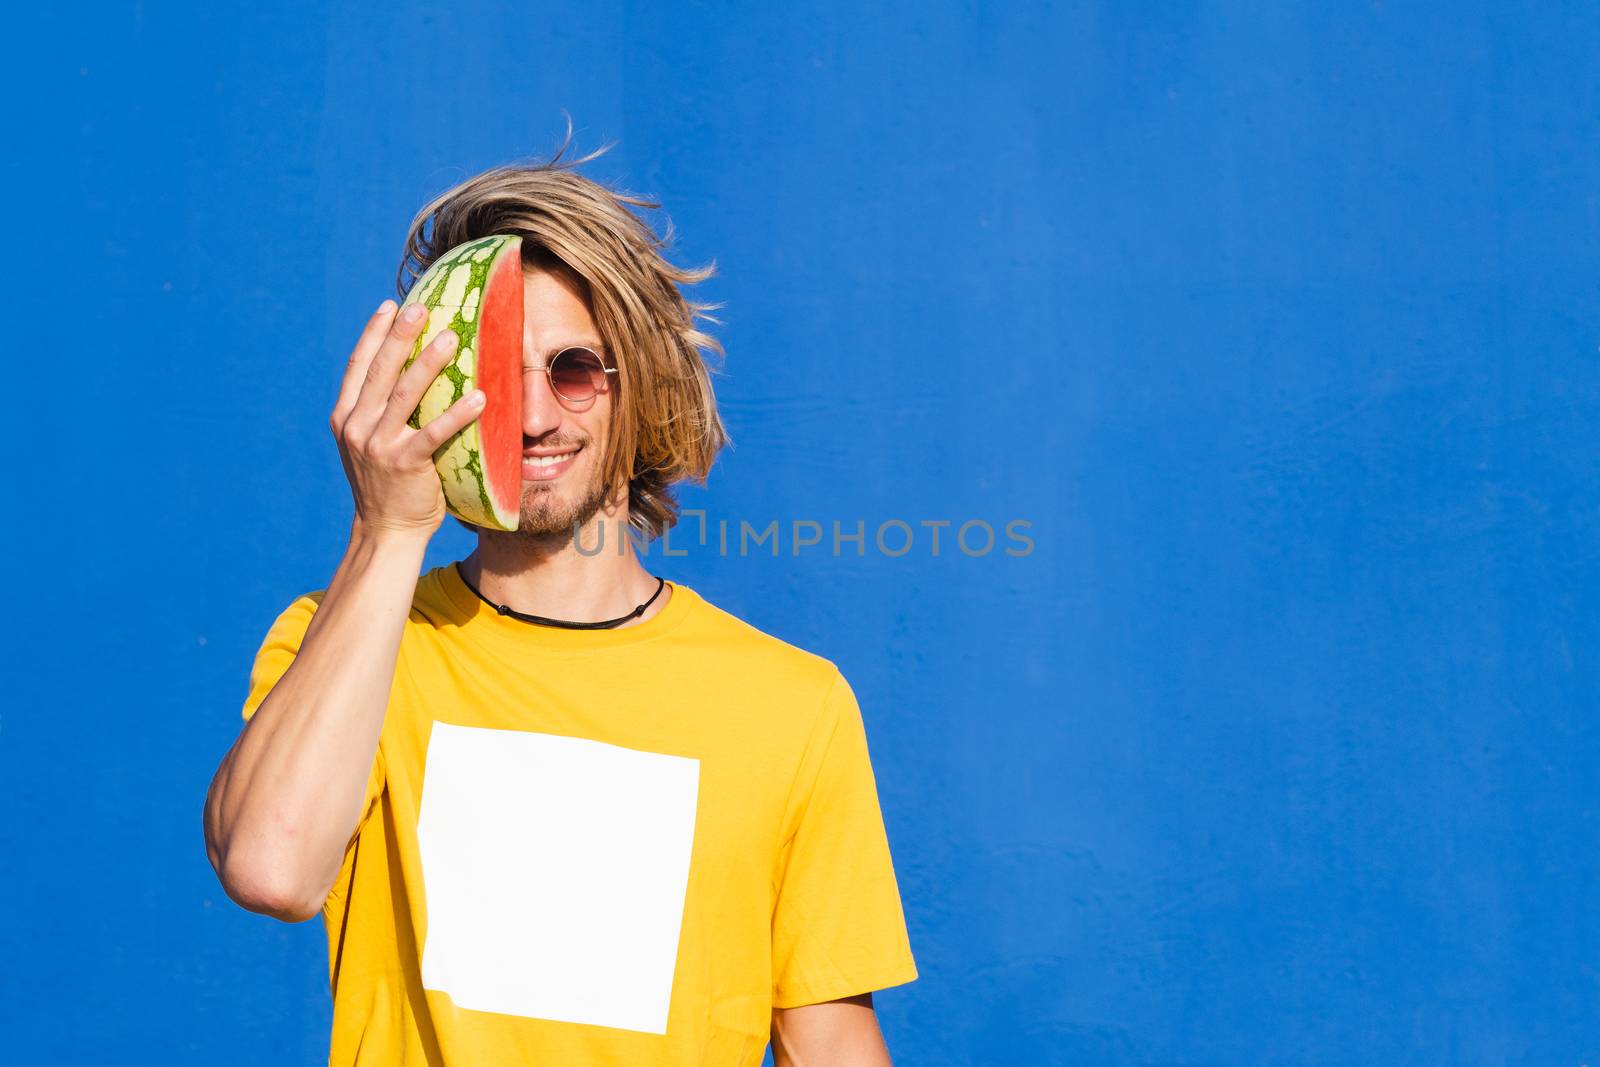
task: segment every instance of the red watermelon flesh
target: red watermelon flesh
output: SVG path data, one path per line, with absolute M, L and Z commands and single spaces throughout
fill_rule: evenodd
M 486 402 L 482 412 L 433 453 L 449 512 L 470 523 L 492 529 L 516 530 L 521 500 L 523 279 L 519 236 L 497 235 L 462 244 L 446 252 L 415 282 L 404 304 L 420 303 L 430 310 L 427 324 L 414 347 L 407 365 L 444 329 L 454 330 L 459 341 L 456 353 L 427 390 L 410 422 L 415 428 L 429 422 L 474 388 L 484 391 Z

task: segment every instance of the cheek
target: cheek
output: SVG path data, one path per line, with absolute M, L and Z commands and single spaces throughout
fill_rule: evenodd
M 612 411 L 609 396 L 603 395 L 584 416 L 583 429 L 591 442 L 597 446 L 602 446 L 608 438 L 611 425 Z

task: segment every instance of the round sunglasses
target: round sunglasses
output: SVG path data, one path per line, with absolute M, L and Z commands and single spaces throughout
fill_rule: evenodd
M 608 375 L 619 373 L 617 368 L 606 366 L 604 360 L 592 350 L 582 347 L 570 347 L 557 352 L 545 367 L 523 367 L 524 373 L 540 371 L 548 375 L 550 386 L 557 396 L 571 403 L 588 401 L 608 388 Z

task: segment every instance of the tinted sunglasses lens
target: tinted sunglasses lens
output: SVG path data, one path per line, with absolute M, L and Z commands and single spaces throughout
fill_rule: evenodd
M 605 387 L 605 366 L 596 354 L 586 349 L 567 349 L 558 354 L 550 365 L 550 380 L 555 391 L 570 400 L 587 400 Z

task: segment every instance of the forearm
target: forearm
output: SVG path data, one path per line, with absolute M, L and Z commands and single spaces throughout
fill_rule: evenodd
M 389 699 L 401 639 L 426 545 L 426 538 L 367 535 L 357 526 L 345 555 L 313 615 L 296 658 L 249 721 L 220 766 L 207 799 L 205 817 L 208 854 L 224 886 L 239 903 L 254 910 L 294 919 L 314 910 L 336 878 L 346 846 L 356 826 Z

